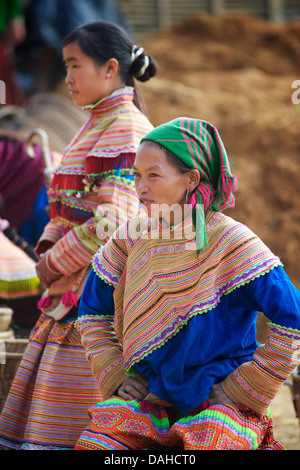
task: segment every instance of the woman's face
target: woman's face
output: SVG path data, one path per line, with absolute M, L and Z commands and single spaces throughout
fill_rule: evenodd
M 112 70 L 112 59 L 102 66 L 97 65 L 93 59 L 83 53 L 79 45 L 74 41 L 63 48 L 63 57 L 67 72 L 65 80 L 69 88 L 70 94 L 75 104 L 81 107 L 96 103 L 103 98 L 109 95 L 113 91 L 121 85 L 119 76 L 116 72 L 116 69 Z M 118 66 L 115 62 L 113 66 Z
M 169 221 L 171 224 L 178 223 L 182 220 L 176 220 L 176 217 L 181 218 L 183 214 L 183 210 L 186 199 L 187 190 L 191 190 L 191 172 L 181 173 L 177 168 L 170 164 L 165 153 L 159 146 L 154 143 L 145 141 L 140 146 L 137 152 L 133 169 L 136 189 L 139 200 L 150 218 L 163 218 Z

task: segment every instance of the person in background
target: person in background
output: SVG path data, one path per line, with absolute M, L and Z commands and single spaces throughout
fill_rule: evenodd
M 105 400 L 90 408 L 91 422 L 76 444 L 77 450 L 153 450 L 157 449 L 198 450 L 278 450 L 283 448 L 274 438 L 270 404 L 280 387 L 299 362 L 300 354 L 300 294 L 285 272 L 278 257 L 246 226 L 223 214 L 224 209 L 234 207 L 237 178 L 231 173 L 226 151 L 217 129 L 206 121 L 182 117 L 157 127 L 144 138 L 137 152 L 134 167 L 134 175 L 137 193 L 146 213 L 124 223 L 94 257 L 93 266 L 82 295 L 77 325 L 93 371 Z M 259 310 L 270 319 L 268 340 L 259 346 L 256 340 L 256 320 Z
M 29 256 L 26 265 L 30 266 L 27 273 L 21 261 L 26 259 L 25 255 L 20 256 L 20 264 L 17 263 L 18 256 L 7 264 L 3 260 L 2 269 L 3 280 L 11 280 L 3 286 L 2 296 L 6 305 L 13 310 L 12 327 L 16 335 L 28 337 L 40 314 L 37 303 L 40 298 L 42 290 L 35 268 L 38 257 L 33 250 L 46 225 L 49 221 L 47 210 L 48 206 L 48 198 L 47 194 L 48 182 L 45 177 L 44 147 L 36 144 L 31 146 L 32 156 L 28 153 L 28 142 L 13 132 L 3 131 L 0 136 L 0 217 L 9 223 L 3 231 L 3 235 L 8 239 L 1 249 L 2 261 L 5 254 L 8 240 L 17 247 L 11 248 L 12 252 L 18 253 L 17 246 Z M 49 149 L 49 156 L 53 169 L 59 164 L 61 157 L 59 153 Z M 32 268 L 35 288 L 26 290 L 20 281 L 21 277 L 25 283 L 30 277 Z
M 25 98 L 21 87 L 18 80 L 15 64 L 15 46 L 21 43 L 26 36 L 26 31 L 25 22 L 23 14 L 22 5 L 19 0 L 2 0 L 0 4 L 0 78 L 4 83 L 5 88 L 4 89 L 5 93 L 4 100 L 2 96 L 0 96 L 0 104 L 13 105 L 22 105 Z
M 93 376 L 82 345 L 79 333 L 75 327 L 78 311 L 78 303 L 91 265 L 91 261 L 98 248 L 106 243 L 111 233 L 122 223 L 139 212 L 139 202 L 135 192 L 132 167 L 139 142 L 153 127 L 143 112 L 143 104 L 134 79 L 146 81 L 156 74 L 156 65 L 153 59 L 144 52 L 143 48 L 132 44 L 126 33 L 118 26 L 109 22 L 93 22 L 75 29 L 63 41 L 63 56 L 67 71 L 66 80 L 73 102 L 89 112 L 89 118 L 75 136 L 64 152 L 61 162 L 55 171 L 49 191 L 50 219 L 35 249 L 39 258 L 37 273 L 46 290 L 39 303 L 42 313 L 31 334 L 28 348 L 18 370 L 0 418 L 0 444 L 2 448 L 19 449 L 72 449 L 89 420 L 87 409 L 103 398 L 97 382 Z

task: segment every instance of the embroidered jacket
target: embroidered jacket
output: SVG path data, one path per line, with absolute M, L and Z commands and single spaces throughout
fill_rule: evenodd
M 105 246 L 94 256 L 93 269 L 88 280 L 80 306 L 77 324 L 93 370 L 105 399 L 114 393 L 127 375 L 138 373 L 149 378 L 149 401 L 172 404 L 185 415 L 199 407 L 207 398 L 214 384 L 220 382 L 233 401 L 245 404 L 260 414 L 264 413 L 279 387 L 296 365 L 299 356 L 300 322 L 300 294 L 288 278 L 279 260 L 252 231 L 245 226 L 220 213 L 208 211 L 206 217 L 208 244 L 199 255 L 192 243 L 188 223 L 176 229 L 178 233 L 169 238 L 162 227 L 150 227 L 147 217 L 138 217 L 123 225 Z M 259 347 L 255 339 L 257 311 L 262 311 L 271 321 L 269 342 Z
M 51 219 L 38 243 L 36 251 L 40 253 L 51 245 L 50 258 L 56 269 L 62 273 L 61 278 L 54 282 L 46 293 L 41 303 L 46 313 L 58 319 L 62 318 L 79 299 L 86 279 L 92 258 L 99 247 L 104 244 L 119 225 L 139 213 L 138 200 L 135 192 L 132 171 L 135 154 L 141 139 L 152 127 L 149 121 L 136 107 L 133 102 L 133 89 L 129 87 L 117 90 L 94 105 L 84 108 L 90 112 L 90 117 L 86 123 L 79 131 L 65 151 L 60 166 L 56 169 L 49 193 Z

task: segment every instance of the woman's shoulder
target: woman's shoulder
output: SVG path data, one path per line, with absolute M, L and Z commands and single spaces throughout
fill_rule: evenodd
M 129 103 L 121 109 L 114 113 L 114 116 L 111 116 L 111 120 L 110 125 L 114 127 L 115 126 L 120 126 L 124 127 L 128 130 L 131 129 L 131 132 L 135 133 L 140 136 L 141 132 L 143 137 L 145 133 L 151 132 L 149 131 L 153 129 L 153 126 L 146 115 L 137 108 L 134 103 Z
M 247 246 L 254 246 L 258 249 L 266 251 L 264 252 L 270 251 L 261 238 L 255 233 L 248 226 L 242 222 L 222 213 L 216 212 L 208 216 L 206 220 L 206 225 L 208 240 L 208 245 L 210 246 L 210 250 L 214 248 L 218 250 L 221 249 L 224 254 L 230 252 L 238 247 Z
M 207 231 L 213 233 L 217 232 L 226 233 L 230 231 L 237 232 L 241 234 L 245 234 L 255 236 L 257 236 L 249 227 L 242 222 L 227 215 L 221 212 L 217 212 L 209 211 L 206 218 L 206 225 Z
M 113 238 L 120 240 L 124 240 L 129 246 L 133 246 L 148 230 L 149 220 L 146 214 L 141 213 L 136 216 L 129 219 L 120 226 L 117 230 L 113 236 Z

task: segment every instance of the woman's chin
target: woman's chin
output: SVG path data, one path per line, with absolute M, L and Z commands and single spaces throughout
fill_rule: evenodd
M 82 107 L 86 106 L 91 103 L 87 103 L 79 94 L 73 93 L 75 94 L 70 94 L 70 96 L 74 104 L 80 107 Z

